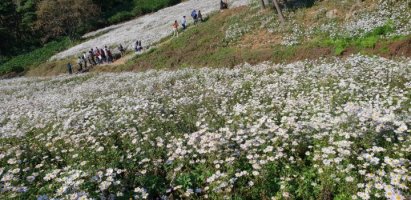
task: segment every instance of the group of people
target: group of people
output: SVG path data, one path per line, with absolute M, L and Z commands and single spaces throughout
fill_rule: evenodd
M 137 40 L 134 44 L 134 49 L 136 53 L 137 53 L 143 50 L 143 48 L 141 40 Z
M 110 49 L 106 45 L 104 48 L 100 49 L 96 47 L 95 49 L 91 49 L 87 52 L 83 52 L 83 54 L 77 58 L 77 63 L 79 67 L 79 72 L 82 72 L 90 66 L 93 66 L 106 63 L 113 63 L 114 59 L 113 55 Z M 200 10 L 194 10 L 190 13 L 195 25 L 199 22 L 204 22 L 202 14 Z M 134 44 L 134 49 L 136 53 L 142 51 L 143 49 L 141 40 L 137 40 Z M 173 28 L 173 36 L 178 36 L 179 23 L 176 19 L 172 26 Z M 227 9 L 228 5 L 227 0 L 220 0 L 220 9 Z M 183 16 L 181 23 L 182 28 L 184 31 L 187 27 L 187 21 L 186 16 Z M 120 43 L 118 48 L 121 58 L 125 54 L 126 50 Z M 72 65 L 68 62 L 67 67 L 69 74 L 73 73 Z
M 83 72 L 88 69 L 88 67 L 97 65 L 105 63 L 110 63 L 114 61 L 113 55 L 110 49 L 106 46 L 100 50 L 97 46 L 95 49 L 91 49 L 87 52 L 83 52 L 82 55 L 78 56 L 77 62 L 78 66 L 78 72 Z M 70 62 L 69 64 L 68 62 L 67 67 L 68 73 L 71 74 L 73 73 L 73 68 Z M 119 48 L 120 50 L 120 48 L 125 51 L 121 44 Z M 121 50 L 119 52 L 123 53 Z
M 104 48 L 100 49 L 96 47 L 95 49 L 91 49 L 87 52 L 83 52 L 83 54 L 77 58 L 77 63 L 79 67 L 79 71 L 81 71 L 88 68 L 88 66 L 93 66 L 106 63 L 110 63 L 113 62 L 113 55 L 110 49 L 106 46 Z
M 203 21 L 203 17 L 201 12 L 199 9 L 198 11 L 194 10 L 191 12 L 191 16 L 193 20 L 194 24 L 196 24 Z M 179 25 L 179 24 L 177 20 L 176 19 L 172 26 L 173 30 L 173 36 L 177 36 L 178 38 L 179 31 L 178 33 Z M 184 15 L 181 21 L 181 25 L 183 30 L 185 30 L 187 27 L 187 19 Z

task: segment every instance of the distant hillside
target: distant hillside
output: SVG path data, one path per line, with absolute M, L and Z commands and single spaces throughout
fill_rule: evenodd
M 71 40 L 77 40 L 84 33 L 113 24 L 125 21 L 135 17 L 154 12 L 165 7 L 177 4 L 181 0 L 21 0 L 17 1 L 13 0 L 1 0 L 0 4 L 0 74 L 4 71 L 1 66 L 2 64 L 15 57 L 32 51 L 42 47 L 47 43 L 60 42 L 69 36 Z M 16 71 L 27 66 L 18 65 L 20 66 L 14 66 Z M 66 45 L 59 49 L 59 51 L 69 47 Z M 19 62 L 12 61 L 9 65 Z
M 213 67 L 234 66 L 245 62 L 255 64 L 265 61 L 280 62 L 293 62 L 298 60 L 313 59 L 337 56 L 343 57 L 359 53 L 369 55 L 377 55 L 389 58 L 406 56 L 411 58 L 411 12 L 410 5 L 404 1 L 383 1 L 379 3 L 372 1 L 358 1 L 352 0 L 344 1 L 331 0 L 327 1 L 317 1 L 313 4 L 296 4 L 300 1 L 288 1 L 288 7 L 283 9 L 286 21 L 283 25 L 272 8 L 262 9 L 258 1 L 254 1 L 250 6 L 232 9 L 214 14 L 205 22 L 191 27 L 177 38 L 165 40 L 147 53 L 137 56 L 124 64 L 100 67 L 93 69 L 97 71 L 122 71 L 169 68 L 213 66 Z
M 192 0 L 125 23 L 111 26 L 86 34 L 81 41 L 71 42 L 64 48 L 73 47 L 54 56 L 55 60 L 50 62 L 40 61 L 31 61 L 32 65 L 21 67 L 21 64 L 7 65 L 8 69 L 16 66 L 29 75 L 55 75 L 65 72 L 65 66 L 67 62 L 75 63 L 75 56 L 88 49 L 106 45 L 114 48 L 121 43 L 129 49 L 135 40 L 142 40 L 144 47 L 150 46 L 150 50 L 138 55 L 130 54 L 118 62 L 92 69 L 96 71 L 121 71 L 140 70 L 156 68 L 175 68 L 189 66 L 233 66 L 246 62 L 255 64 L 263 61 L 286 62 L 323 57 L 345 56 L 357 53 L 390 57 L 411 56 L 411 5 L 406 1 L 396 1 L 348 0 L 344 1 L 334 0 L 313 1 L 297 0 L 278 1 L 286 20 L 285 23 L 281 23 L 272 4 L 266 4 L 266 8 L 262 9 L 260 1 L 236 0 L 230 1 L 230 9 L 220 12 L 212 12 L 219 9 L 219 3 L 213 0 L 200 1 Z M 179 38 L 170 38 L 172 31 L 170 22 L 181 19 L 182 15 L 188 15 L 193 8 L 202 10 L 207 18 L 204 22 L 194 26 L 190 25 L 188 29 L 180 34 Z M 54 44 L 54 53 L 63 49 L 58 44 Z M 237 8 L 235 7 L 247 4 L 248 6 Z M 193 22 L 189 16 L 189 23 Z

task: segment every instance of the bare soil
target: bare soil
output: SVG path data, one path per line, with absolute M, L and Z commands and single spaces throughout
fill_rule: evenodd
M 408 39 L 403 41 L 398 41 L 393 43 L 389 45 L 389 52 L 391 57 L 396 56 L 398 56 L 411 57 L 411 38 Z

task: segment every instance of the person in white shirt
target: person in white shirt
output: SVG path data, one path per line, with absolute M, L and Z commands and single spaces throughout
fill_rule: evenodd
M 183 28 L 183 30 L 185 30 L 187 25 L 187 23 L 186 16 L 183 16 L 183 18 L 181 22 L 181 24 Z

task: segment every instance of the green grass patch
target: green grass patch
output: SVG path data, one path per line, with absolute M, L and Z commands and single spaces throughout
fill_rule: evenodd
M 33 51 L 13 58 L 4 64 L 0 65 L 0 75 L 14 72 L 19 73 L 25 71 L 33 66 L 39 65 L 47 61 L 51 57 L 57 53 L 68 48 L 74 44 L 69 38 L 64 38 L 58 41 L 54 41 L 46 44 L 42 47 Z
M 320 42 L 320 46 L 332 47 L 334 50 L 335 55 L 341 55 L 347 48 L 348 47 L 355 47 L 360 51 L 367 48 L 375 48 L 375 46 L 378 42 L 378 41 L 382 39 L 383 36 L 387 36 L 388 34 L 393 32 L 394 30 L 392 23 L 393 22 L 388 22 L 384 25 L 376 28 L 370 32 L 361 37 L 347 37 L 333 38 L 329 38 L 325 39 Z M 395 40 L 398 38 L 391 38 L 389 39 Z

